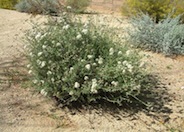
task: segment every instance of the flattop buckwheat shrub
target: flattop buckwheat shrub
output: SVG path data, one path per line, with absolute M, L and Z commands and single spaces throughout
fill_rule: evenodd
M 131 50 L 126 46 L 120 45 L 120 41 L 108 31 L 109 27 L 100 26 L 92 21 L 82 22 L 71 14 L 62 13 L 64 14 L 55 20 L 48 20 L 47 26 L 41 27 L 37 25 L 28 33 L 27 40 L 29 43 L 27 52 L 28 51 L 30 63 L 28 66 L 30 75 L 32 74 L 35 85 L 41 92 L 44 96 L 53 96 L 59 99 L 64 105 L 70 105 L 75 102 L 85 103 L 83 104 L 102 101 L 118 104 L 120 106 L 125 102 L 133 103 L 134 102 L 140 102 L 139 97 L 145 89 L 149 88 L 149 83 L 146 82 L 147 78 L 147 75 L 143 69 L 141 64 L 140 57 L 135 51 Z

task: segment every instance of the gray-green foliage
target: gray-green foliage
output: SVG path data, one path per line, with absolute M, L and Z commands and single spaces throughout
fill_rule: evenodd
M 184 25 L 178 25 L 166 34 L 164 35 L 163 48 L 163 52 L 166 54 L 179 54 L 184 55 Z
M 126 35 L 126 40 L 136 47 L 141 48 L 148 50 L 151 50 L 155 52 L 161 52 L 167 55 L 178 54 L 184 54 L 184 25 L 180 23 L 180 16 L 173 18 L 168 17 L 165 19 L 164 19 L 158 23 L 156 23 L 154 19 L 152 19 L 149 15 L 145 14 L 141 14 L 141 15 L 135 17 L 131 19 L 130 24 L 131 24 L 131 28 L 129 27 L 125 30 L 128 34 L 128 38 Z
M 16 10 L 17 10 L 21 12 L 31 13 L 36 14 L 45 14 L 56 15 L 60 12 L 61 8 L 59 3 L 58 0 L 22 0 L 15 6 Z
M 121 105 L 125 102 L 130 102 L 128 103 L 136 102 L 141 103 L 139 96 L 143 97 L 146 96 L 143 91 L 150 88 L 150 83 L 148 83 L 147 73 L 145 72 L 138 53 L 129 49 L 126 45 L 122 46 L 118 38 L 110 32 L 114 31 L 107 26 L 100 26 L 98 22 L 89 20 L 83 24 L 79 19 L 72 17 L 72 14 L 63 14 L 61 17 L 55 20 L 50 20 L 46 25 L 48 26 L 42 28 L 38 25 L 35 25 L 34 29 L 28 34 L 27 41 L 29 42 L 28 47 L 28 51 L 30 63 L 28 66 L 29 72 L 33 75 L 33 79 L 36 87 L 45 95 L 54 96 L 59 99 L 63 103 L 69 105 L 74 102 L 87 103 L 102 101 L 104 101 Z

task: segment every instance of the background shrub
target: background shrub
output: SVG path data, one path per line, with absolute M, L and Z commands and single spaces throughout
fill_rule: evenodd
M 172 30 L 171 30 L 167 33 L 164 35 L 163 46 L 163 52 L 166 54 L 179 54 L 184 55 L 184 25 L 177 25 L 177 26 L 172 28 Z
M 174 8 L 175 6 L 174 10 L 175 14 L 174 12 L 174 17 L 175 17 L 182 14 L 181 19 L 183 24 L 184 22 L 184 7 L 183 9 L 184 5 L 184 1 L 182 0 L 175 0 L 176 2 L 174 4 Z
M 0 8 L 9 9 L 14 9 L 14 6 L 20 1 L 18 0 L 0 0 Z
M 106 26 L 100 26 L 95 22 L 91 20 L 83 23 L 78 19 L 72 18 L 70 13 L 69 15 L 65 14 L 58 19 L 49 21 L 46 27 L 42 29 L 39 25 L 35 25 L 34 30 L 29 33 L 27 39 L 28 43 L 28 51 L 30 63 L 28 66 L 30 72 L 33 76 L 33 81 L 42 94 L 57 97 L 63 104 L 70 105 L 74 102 L 78 102 L 82 104 L 103 101 L 120 105 L 126 102 L 139 104 L 141 102 L 139 96 L 144 96 L 143 91 L 150 88 L 151 83 L 148 82 L 147 74 L 145 72 L 142 67 L 143 63 L 141 63 L 138 53 L 129 49 L 126 45 L 121 46 L 119 39 L 112 35 L 113 30 Z
M 135 15 L 141 13 L 139 12 L 147 13 L 152 17 L 156 19 L 156 22 L 164 18 L 170 13 L 174 11 L 173 17 L 174 15 L 174 17 L 184 13 L 184 7 L 183 9 L 184 3 L 184 1 L 182 0 L 125 0 L 122 7 L 122 14 L 125 15 Z
M 65 0 L 66 6 L 70 6 L 71 7 L 73 12 L 80 13 L 84 12 L 85 10 L 89 5 L 90 4 L 90 0 Z
M 43 14 L 58 15 L 56 14 L 60 13 L 61 9 L 61 7 L 58 1 L 59 0 L 24 0 L 20 1 L 15 7 L 16 9 L 17 10 L 21 12 L 23 12 L 35 14 Z
M 133 28 L 126 28 L 126 32 L 129 34 L 125 38 L 127 41 L 136 47 L 145 49 L 150 50 L 156 52 L 161 52 L 167 55 L 178 54 L 184 54 L 184 41 L 183 37 L 184 33 L 184 25 L 180 23 L 182 22 L 180 20 L 181 16 L 177 16 L 176 18 L 172 18 L 168 16 L 167 18 L 163 20 L 156 24 L 153 18 L 152 19 L 149 15 L 144 14 L 140 15 L 131 19 L 130 22 Z

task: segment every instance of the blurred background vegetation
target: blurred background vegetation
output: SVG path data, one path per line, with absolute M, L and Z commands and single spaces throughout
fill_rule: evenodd
M 175 17 L 179 15 L 184 13 L 184 1 L 182 0 L 124 0 L 121 9 L 121 13 L 126 16 L 133 16 L 139 14 L 140 12 L 145 13 L 146 13 L 153 18 L 156 19 L 156 23 L 157 22 L 167 17 L 169 15 L 167 14 L 172 14 L 172 17 Z M 182 20 L 184 20 L 184 16 L 182 16 Z
M 14 8 L 15 6 L 20 0 L 0 0 L 0 8 L 9 9 L 16 9 Z

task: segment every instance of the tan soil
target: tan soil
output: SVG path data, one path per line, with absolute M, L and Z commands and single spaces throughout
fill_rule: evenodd
M 162 132 L 174 130 L 179 131 L 184 131 L 184 89 L 180 89 L 184 84 L 184 57 L 168 58 L 160 54 L 148 52 L 142 52 L 142 53 L 150 56 L 144 60 L 148 63 L 149 70 L 152 74 L 157 75 L 162 83 L 160 87 L 165 89 L 168 94 L 162 96 L 170 97 L 170 102 L 166 101 L 161 108 L 160 112 L 151 112 L 147 114 L 143 111 L 133 113 L 122 110 L 117 114 L 111 112 L 107 112 L 103 110 L 90 110 L 74 113 L 66 109 L 61 109 L 56 106 L 56 102 L 50 99 L 44 97 L 37 92 L 33 92 L 31 88 L 26 88 L 20 83 L 15 83 L 11 85 L 7 83 L 0 84 L 0 132 L 76 132 L 119 132 L 123 131 L 132 132 Z M 24 31 L 31 28 L 30 24 L 30 20 L 36 21 L 45 20 L 39 16 L 33 18 L 27 14 L 1 9 L 0 10 L 0 80 L 7 79 L 6 73 L 10 73 L 12 78 L 15 80 L 19 80 L 25 77 L 20 77 L 11 70 L 15 69 L 26 75 L 24 67 L 20 67 L 24 59 L 19 52 L 22 51 L 23 43 L 21 39 L 25 32 Z M 111 13 L 111 11 L 103 12 L 104 10 L 94 6 L 90 8 L 93 10 L 98 10 L 104 13 Z M 15 62 L 15 57 L 19 57 Z

